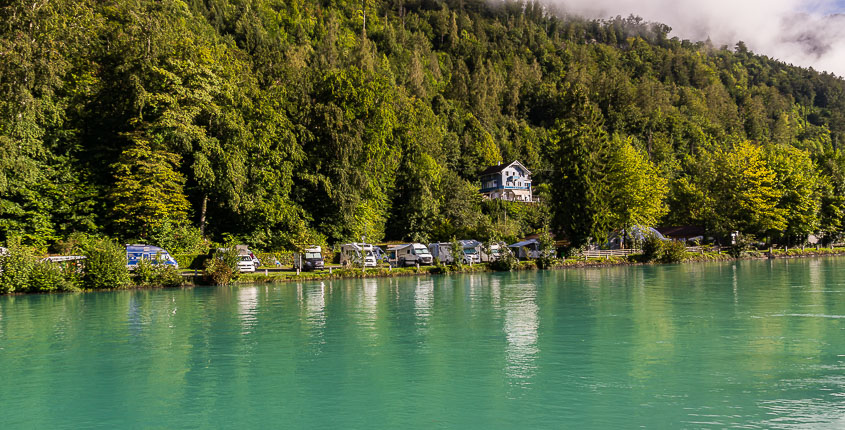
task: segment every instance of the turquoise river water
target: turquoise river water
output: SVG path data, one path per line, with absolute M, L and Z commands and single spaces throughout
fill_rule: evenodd
M 476 428 L 845 428 L 845 258 L 824 258 L 447 276 L 165 290 L 0 297 L 0 428 L 341 428 L 345 429 Z

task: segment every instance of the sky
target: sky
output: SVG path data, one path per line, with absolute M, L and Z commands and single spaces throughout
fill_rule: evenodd
M 548 0 L 564 11 L 590 18 L 610 18 L 619 15 L 625 17 L 631 14 L 638 15 L 647 21 L 660 22 L 673 28 L 670 36 L 697 41 L 709 39 L 717 46 L 727 45 L 732 48 L 739 41 L 743 41 L 752 51 L 789 63 L 845 76 L 845 0 Z

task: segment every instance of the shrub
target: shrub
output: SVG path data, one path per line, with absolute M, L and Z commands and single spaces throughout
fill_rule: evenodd
M 660 261 L 666 263 L 675 263 L 682 262 L 686 257 L 686 247 L 684 243 L 679 241 L 665 241 L 662 246 L 662 255 L 660 255 Z
M 140 285 L 151 285 L 153 280 L 155 276 L 154 270 L 154 266 L 151 261 L 144 259 L 140 259 L 134 269 L 132 273 L 134 280 L 135 284 Z
M 28 291 L 31 271 L 37 262 L 31 249 L 20 244 L 19 239 L 10 239 L 7 244 L 7 253 L 0 257 L 0 293 L 10 293 L 18 291 Z
M 745 253 L 749 251 L 753 248 L 753 244 L 756 242 L 756 238 L 752 235 L 737 233 L 735 238 L 735 242 L 728 252 L 733 258 L 740 258 Z
M 497 260 L 490 262 L 489 266 L 492 270 L 499 271 L 512 271 L 517 269 L 520 264 L 518 260 L 509 249 L 503 249 L 500 254 L 500 256 Z
M 90 239 L 84 246 L 86 259 L 82 285 L 89 289 L 100 289 L 123 288 L 130 284 L 129 274 L 126 265 L 127 264 L 125 247 L 109 239 Z
M 451 265 L 459 270 L 462 268 L 464 255 L 463 251 L 463 247 L 459 241 L 453 236 L 450 245 L 450 252 L 452 257 L 452 261 Z
M 656 261 L 662 257 L 665 244 L 664 241 L 652 232 L 645 235 L 642 244 L 642 258 L 644 262 Z
M 81 282 L 81 278 L 73 266 L 68 266 L 64 267 L 60 264 L 46 261 L 34 264 L 30 273 L 28 292 L 72 291 L 78 290 Z
M 211 257 L 205 260 L 204 265 L 205 278 L 216 285 L 227 285 L 239 275 L 238 266 L 238 255 L 233 242 L 225 248 L 215 250 Z
M 202 270 L 204 267 L 204 262 L 208 257 L 208 253 L 200 254 L 193 253 L 191 254 L 172 254 L 172 256 L 176 261 L 180 268 L 187 269 Z
M 156 272 L 155 285 L 168 288 L 173 288 L 182 286 L 184 282 L 184 279 L 179 271 L 176 267 L 168 265 L 156 265 Z
M 535 260 L 536 266 L 540 269 L 547 269 L 553 266 L 556 262 L 556 252 L 555 243 L 550 234 L 547 228 L 539 235 L 538 241 L 539 243 L 539 257 Z

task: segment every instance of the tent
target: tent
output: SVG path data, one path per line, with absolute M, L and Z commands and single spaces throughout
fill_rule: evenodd
M 538 239 L 529 239 L 509 245 L 507 246 L 514 249 L 514 253 L 519 259 L 538 258 L 540 245 Z
M 665 241 L 667 240 L 660 232 L 653 228 L 649 227 L 634 226 L 629 228 L 615 231 L 610 234 L 606 247 L 610 249 L 620 249 L 623 245 L 627 248 L 630 248 L 632 243 L 642 243 L 648 235 L 654 235 L 659 239 Z

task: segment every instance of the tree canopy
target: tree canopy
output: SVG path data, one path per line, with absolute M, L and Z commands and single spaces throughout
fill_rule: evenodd
M 697 224 L 719 235 L 735 230 L 793 242 L 815 232 L 831 240 L 841 235 L 845 202 L 845 81 L 831 74 L 797 67 L 752 53 L 741 42 L 732 48 L 670 37 L 669 27 L 633 17 L 591 21 L 557 13 L 553 7 L 533 1 L 431 0 L 135 0 L 127 1 L 61 0 L 37 3 L 9 0 L 0 11 L 0 241 L 18 236 L 24 244 L 45 247 L 75 232 L 106 234 L 122 240 L 155 237 L 164 226 L 193 229 L 218 241 L 228 234 L 260 248 L 282 249 L 313 241 L 378 240 L 446 240 L 462 236 L 519 238 L 549 225 L 576 244 L 602 239 L 609 231 L 634 225 Z M 481 201 L 477 174 L 491 164 L 519 160 L 534 172 L 533 183 L 542 203 L 525 207 Z

